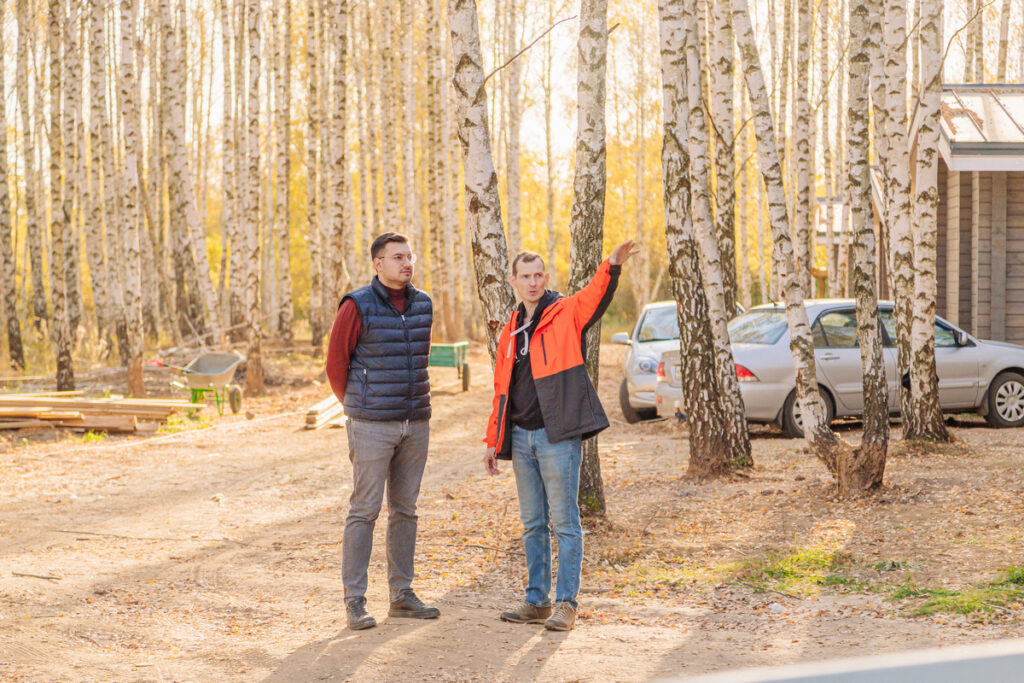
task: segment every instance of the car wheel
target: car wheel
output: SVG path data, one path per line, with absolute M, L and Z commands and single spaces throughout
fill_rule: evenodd
M 623 379 L 620 385 L 619 395 L 620 407 L 626 422 L 631 424 L 657 417 L 657 413 L 656 409 L 638 409 L 633 407 L 629 401 L 629 394 L 627 381 Z
M 782 418 L 782 428 L 784 435 L 790 438 L 804 438 L 803 424 L 800 405 L 794 389 L 789 395 L 784 403 Z M 820 394 L 825 407 L 825 423 L 830 425 L 834 417 L 835 411 L 829 396 L 819 389 Z
M 990 385 L 988 391 L 988 411 L 986 418 L 991 426 L 999 428 L 1014 428 L 1024 426 L 1024 376 L 1016 372 L 1003 372 L 996 376 Z

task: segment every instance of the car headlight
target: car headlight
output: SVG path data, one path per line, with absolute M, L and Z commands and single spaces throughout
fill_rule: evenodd
M 656 373 L 657 364 L 657 360 L 645 357 L 637 359 L 634 368 L 634 374 L 639 375 L 648 375 Z

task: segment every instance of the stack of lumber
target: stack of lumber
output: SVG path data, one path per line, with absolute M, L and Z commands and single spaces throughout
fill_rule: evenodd
M 26 394 L 0 394 L 0 430 L 11 429 L 51 427 L 66 427 L 74 431 L 147 432 L 155 431 L 173 412 L 201 410 L 205 404 L 193 404 L 186 400 L 163 399 L 85 398 L 81 392 L 50 392 Z
M 344 426 L 345 422 L 344 410 L 342 405 L 334 395 L 316 404 L 307 411 L 305 421 L 305 425 L 306 429 L 318 430 L 328 426 Z

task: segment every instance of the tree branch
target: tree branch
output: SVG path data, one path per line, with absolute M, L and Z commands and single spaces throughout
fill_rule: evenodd
M 553 30 L 557 25 L 577 18 L 578 14 L 562 19 L 554 23 L 527 45 L 522 48 L 512 57 L 503 64 L 496 68 L 485 77 L 481 85 L 482 87 L 495 74 L 508 66 L 519 57 Z

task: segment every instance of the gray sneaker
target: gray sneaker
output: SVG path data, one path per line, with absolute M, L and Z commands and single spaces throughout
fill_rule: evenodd
M 525 601 L 514 610 L 502 612 L 499 617 L 502 621 L 514 623 L 542 623 L 552 615 L 552 608 L 550 605 L 544 606 L 536 606 Z
M 427 619 L 433 619 L 440 616 L 440 612 L 438 608 L 425 605 L 416 595 L 411 589 L 402 592 L 398 600 L 390 603 L 389 613 L 389 617 L 397 617 Z
M 569 602 L 558 602 L 555 606 L 551 617 L 544 623 L 544 627 L 548 630 L 555 631 L 568 631 L 573 629 L 577 615 L 577 611 Z
M 354 598 L 346 602 L 347 623 L 349 628 L 353 630 L 361 630 L 371 628 L 376 626 L 376 621 L 367 611 L 365 606 L 366 602 L 365 598 Z

